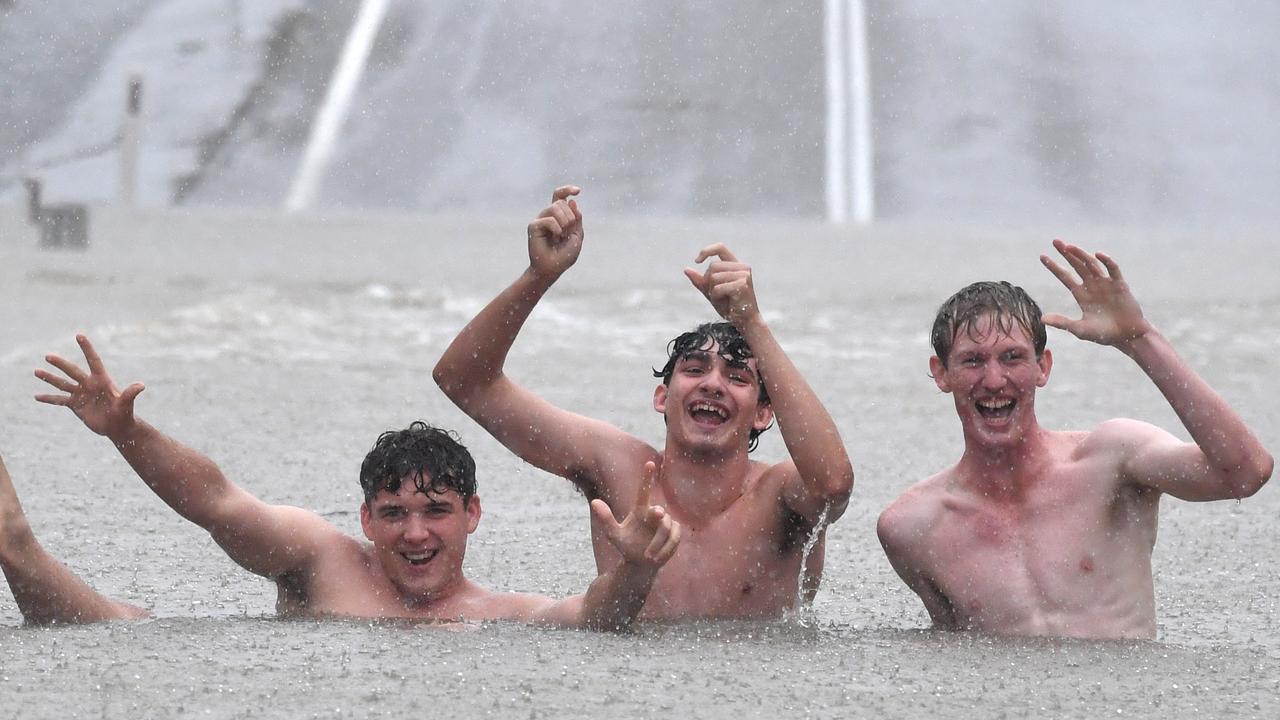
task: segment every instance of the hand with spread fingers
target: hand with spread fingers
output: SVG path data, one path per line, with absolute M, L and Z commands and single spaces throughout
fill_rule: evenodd
M 110 438 L 122 435 L 134 426 L 134 400 L 145 389 L 143 383 L 134 383 L 120 391 L 107 372 L 101 359 L 87 337 L 82 334 L 75 336 L 89 369 L 88 374 L 76 364 L 55 354 L 46 355 L 45 360 L 63 374 L 57 374 L 41 368 L 35 371 L 36 377 L 65 394 L 42 394 L 34 396 L 36 400 L 43 403 L 68 407 L 91 431 Z
M 553 193 L 552 203 L 540 213 L 528 226 L 528 243 L 531 269 L 537 274 L 553 281 L 575 263 L 581 250 L 584 237 L 582 213 L 573 197 L 581 192 L 581 188 L 569 185 L 557 188 Z
M 718 258 L 701 273 L 693 268 L 686 268 L 684 272 L 691 282 L 711 303 L 720 316 L 736 325 L 751 318 L 759 312 L 750 266 L 742 262 L 721 242 L 702 248 L 694 262 L 701 263 L 712 257 Z
M 1152 327 L 1144 317 L 1140 306 L 1127 284 L 1117 263 L 1105 253 L 1091 254 L 1076 246 L 1055 239 L 1053 245 L 1076 273 L 1067 270 L 1046 255 L 1041 255 L 1041 261 L 1063 284 L 1071 293 L 1082 310 L 1082 318 L 1074 320 L 1060 314 L 1046 313 L 1042 321 L 1047 325 L 1068 331 L 1079 338 L 1105 345 L 1123 346 L 1147 334 Z
M 610 508 L 603 500 L 597 499 L 591 502 L 592 512 L 606 529 L 608 539 L 626 562 L 639 566 L 660 567 L 671 558 L 679 544 L 682 532 L 680 524 L 672 519 L 661 506 L 650 505 L 650 495 L 657 476 L 656 464 L 650 461 L 645 463 L 643 476 L 634 507 L 621 523 L 617 522 Z

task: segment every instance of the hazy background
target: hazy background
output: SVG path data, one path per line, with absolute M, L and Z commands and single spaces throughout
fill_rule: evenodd
M 317 207 L 351 209 L 525 211 L 552 186 L 570 179 L 587 187 L 596 209 L 629 214 L 823 216 L 824 100 L 822 2 L 504 2 L 392 2 Z M 1280 47 L 1271 40 L 1280 17 L 1277 3 L 1072 2 L 868 0 L 877 214 L 879 220 L 977 224 L 1028 223 L 1194 227 L 1280 226 L 1280 83 Z M 351 0 L 124 0 L 108 3 L 14 1 L 0 5 L 0 193 L 13 197 L 23 172 L 44 175 L 52 198 L 98 200 L 113 194 L 119 118 L 128 71 L 146 77 L 143 201 L 150 204 L 278 206 L 292 180 L 310 124 L 358 4 Z

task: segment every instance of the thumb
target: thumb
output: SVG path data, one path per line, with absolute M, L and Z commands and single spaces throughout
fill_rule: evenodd
M 135 382 L 123 390 L 121 394 L 121 400 L 130 406 L 133 404 L 137 396 L 145 390 L 144 384 L 139 382 Z
M 1055 313 L 1050 313 L 1042 315 L 1042 321 L 1045 325 L 1063 330 L 1075 334 L 1074 326 L 1078 321 L 1073 320 L 1063 315 Z
M 614 530 L 620 526 L 619 522 L 615 518 L 608 504 L 604 500 L 596 499 L 591 501 L 590 506 L 592 515 L 608 529 Z
M 697 290 L 705 296 L 708 292 L 708 282 L 704 275 L 693 268 L 685 268 L 683 272 Z

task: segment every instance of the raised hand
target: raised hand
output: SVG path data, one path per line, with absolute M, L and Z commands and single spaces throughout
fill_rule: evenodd
M 557 188 L 553 193 L 552 203 L 537 216 L 528 226 L 528 243 L 531 268 L 538 274 L 553 279 L 557 278 L 575 263 L 581 250 L 584 235 L 581 211 L 573 197 L 581 191 L 580 187 L 568 185 Z
M 617 522 L 610 508 L 603 500 L 597 499 L 591 502 L 592 512 L 605 528 L 609 540 L 627 562 L 656 568 L 666 563 L 674 553 L 680 541 L 682 528 L 659 506 L 649 504 L 651 491 L 657 476 L 656 464 L 650 460 L 645 466 L 634 507 L 621 523 Z
M 734 254 L 721 242 L 703 248 L 696 257 L 695 263 L 700 263 L 712 257 L 717 257 L 702 274 L 693 268 L 686 268 L 684 272 L 691 282 L 711 303 L 721 317 L 736 324 L 749 318 L 758 313 L 758 307 L 753 285 L 751 267 L 738 260 Z
M 1076 273 L 1063 268 L 1046 255 L 1041 255 L 1041 261 L 1063 284 L 1071 293 L 1081 309 L 1083 317 L 1074 320 L 1060 314 L 1046 313 L 1042 321 L 1047 325 L 1068 331 L 1078 338 L 1112 346 L 1123 345 L 1141 337 L 1151 330 L 1151 325 L 1144 317 L 1140 306 L 1127 285 L 1116 262 L 1105 253 L 1090 254 L 1077 246 L 1055 239 L 1052 244 Z
M 121 391 L 108 374 L 101 359 L 86 336 L 79 334 L 76 338 L 89 369 L 88 373 L 74 363 L 54 354 L 46 355 L 45 360 L 64 374 L 58 375 L 42 368 L 35 371 L 36 377 L 65 394 L 42 394 L 34 396 L 36 400 L 43 403 L 68 407 L 92 432 L 110 437 L 123 433 L 134 426 L 134 400 L 145 389 L 143 383 L 133 383 Z

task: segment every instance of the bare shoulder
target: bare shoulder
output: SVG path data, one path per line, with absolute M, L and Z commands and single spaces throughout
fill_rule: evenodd
M 952 467 L 913 485 L 894 501 L 880 514 L 877 524 L 877 533 L 882 544 L 888 549 L 905 549 L 924 537 L 927 531 L 934 526 L 939 516 L 943 512 L 948 483 L 953 471 Z
M 1113 455 L 1117 458 L 1122 458 L 1130 454 L 1140 447 L 1157 440 L 1173 439 L 1172 435 L 1163 429 L 1149 423 L 1129 418 L 1117 418 L 1102 422 L 1091 431 L 1059 434 L 1075 440 L 1073 454 L 1078 457 L 1100 454 Z
M 471 620 L 512 620 L 528 622 L 536 622 L 548 614 L 557 601 L 547 596 L 530 593 L 496 592 L 486 590 L 469 600 Z

